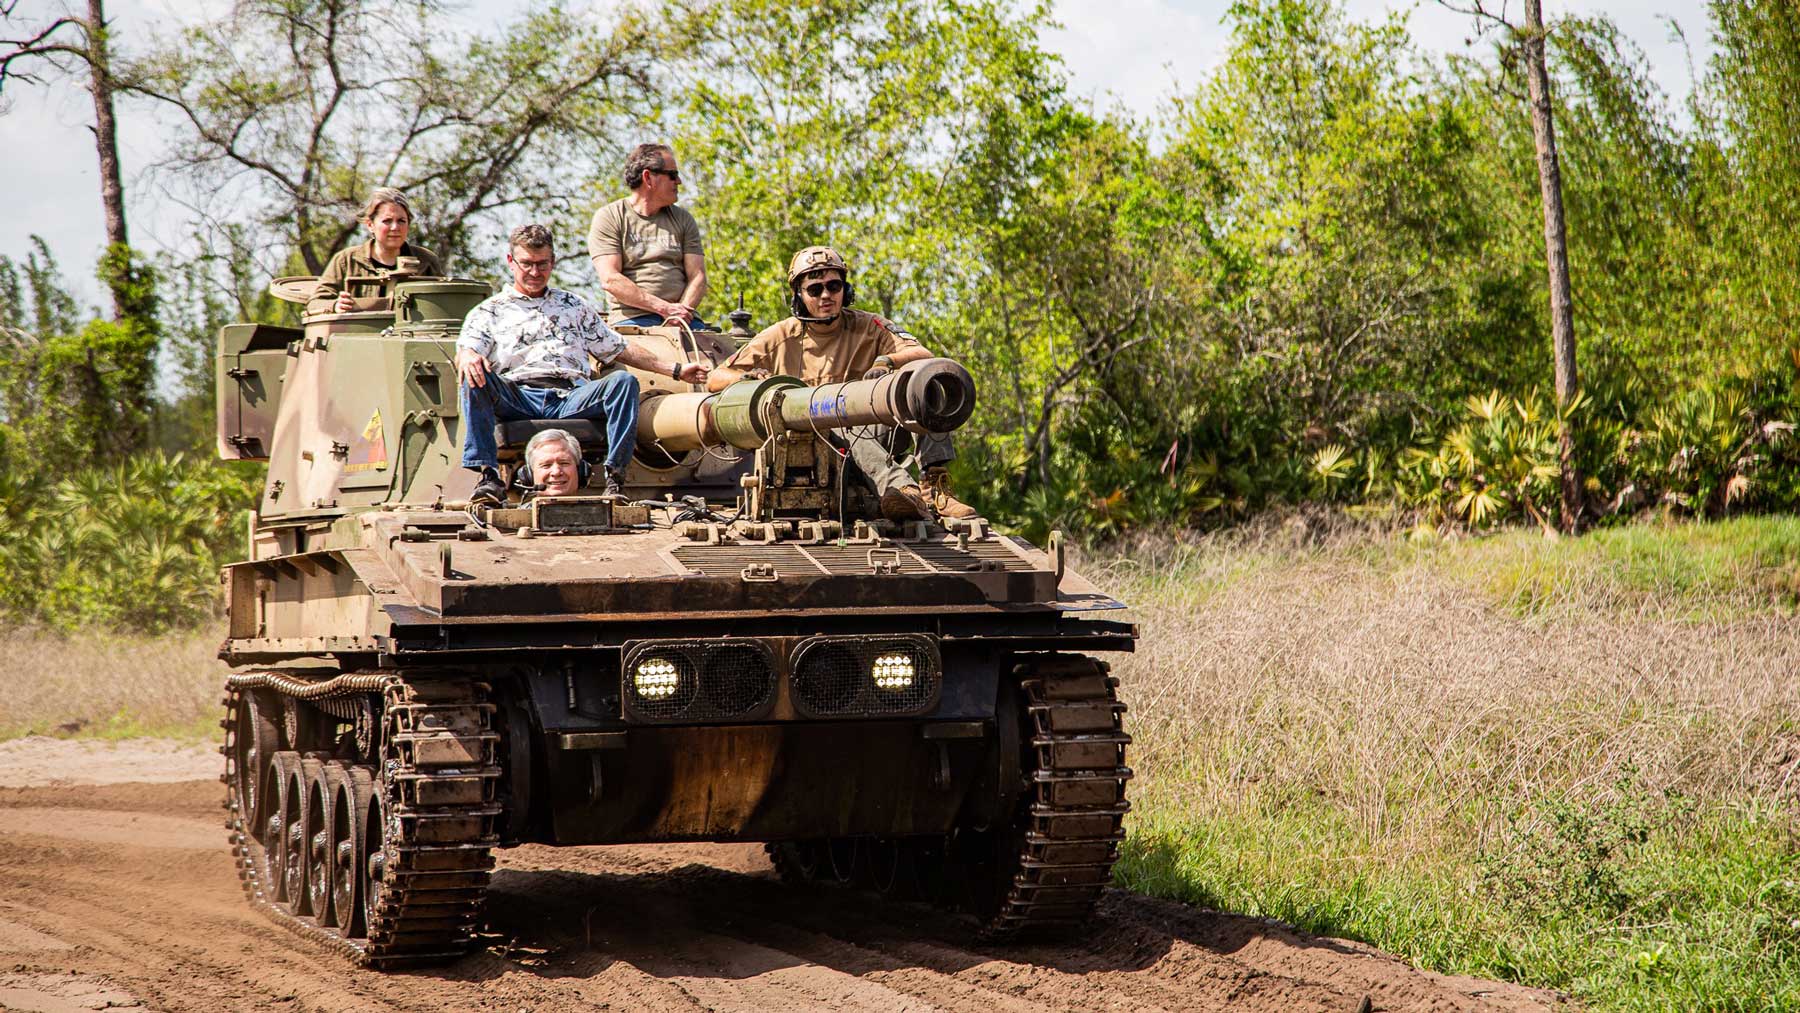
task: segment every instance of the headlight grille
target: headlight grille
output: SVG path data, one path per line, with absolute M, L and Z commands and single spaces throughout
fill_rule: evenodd
M 932 638 L 916 635 L 863 638 L 816 638 L 800 643 L 793 655 L 791 682 L 795 707 L 811 717 L 844 717 L 906 715 L 923 712 L 936 703 L 941 683 L 941 665 Z
M 757 642 L 660 642 L 640 643 L 628 649 L 623 670 L 624 706 L 628 716 L 638 720 L 660 722 L 727 719 L 748 716 L 766 708 L 774 699 L 777 672 L 769 648 Z M 674 670 L 677 681 L 672 689 L 667 688 L 670 668 Z

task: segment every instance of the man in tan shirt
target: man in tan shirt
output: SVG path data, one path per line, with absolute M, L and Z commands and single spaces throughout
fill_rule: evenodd
M 709 375 L 708 390 L 718 391 L 747 376 L 779 374 L 797 377 L 809 386 L 878 377 L 897 367 L 933 356 L 920 342 L 878 315 L 849 308 L 855 298 L 842 257 L 829 247 L 815 246 L 801 250 L 790 262 L 788 277 L 794 316 L 764 329 Z M 889 426 L 867 426 L 845 430 L 852 460 L 880 496 L 883 516 L 897 521 L 924 519 L 934 514 L 958 518 L 973 517 L 977 511 L 951 496 L 946 465 L 955 455 L 948 436 L 919 435 Z M 915 448 L 922 474 L 917 483 L 896 458 Z
M 677 206 L 681 178 L 674 152 L 664 144 L 640 144 L 628 156 L 622 177 L 632 194 L 600 208 L 593 217 L 587 245 L 602 287 L 610 297 L 609 325 L 653 326 L 676 319 L 696 328 L 706 327 L 696 310 L 707 289 L 702 236 L 697 222 L 689 212 Z

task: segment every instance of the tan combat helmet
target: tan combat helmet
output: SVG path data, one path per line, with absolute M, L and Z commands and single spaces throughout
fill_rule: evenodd
M 790 262 L 788 273 L 788 283 L 791 289 L 802 276 L 817 271 L 835 269 L 842 273 L 847 282 L 849 274 L 846 262 L 834 249 L 824 246 L 809 246 L 796 253 Z

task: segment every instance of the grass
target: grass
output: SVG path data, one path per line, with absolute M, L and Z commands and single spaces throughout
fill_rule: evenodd
M 1768 517 L 1703 526 L 1627 528 L 1549 542 L 1533 532 L 1421 545 L 1383 534 L 1294 538 L 1281 531 L 1191 542 L 1147 541 L 1083 563 L 1089 574 L 1132 603 L 1143 633 L 1139 654 L 1115 666 L 1131 711 L 1134 814 L 1118 879 L 1129 888 L 1229 910 L 1272 916 L 1314 932 L 1365 940 L 1436 970 L 1490 976 L 1567 991 L 1595 1009 L 1800 1009 L 1800 679 L 1800 623 L 1794 623 L 1794 562 L 1800 559 L 1800 522 Z
M 1800 597 L 1800 518 L 1737 518 L 1709 524 L 1641 525 L 1600 530 L 1574 540 L 1548 540 L 1518 531 L 1438 552 L 1451 575 L 1480 589 L 1494 601 L 1519 615 L 1575 615 L 1595 611 L 1682 616 L 1699 620 L 1736 618 L 1754 612 L 1792 613 Z
M 38 631 L 16 631 L 0 635 L 0 654 L 11 659 L 13 675 L 7 682 L 5 705 L 0 707 L 0 741 L 30 734 L 116 739 L 152 736 L 199 742 L 218 736 L 219 700 L 227 668 L 215 658 L 223 630 L 211 627 L 157 637 L 99 634 L 64 636 Z

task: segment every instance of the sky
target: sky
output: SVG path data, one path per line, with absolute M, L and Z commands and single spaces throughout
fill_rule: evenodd
M 9 85 L 0 105 L 0 186 L 7 211 L 0 223 L 0 254 L 23 259 L 31 234 L 44 235 L 70 283 L 88 303 L 100 303 L 100 291 L 90 272 L 105 241 L 88 95 L 71 81 L 49 87 Z M 1116 104 L 1139 116 L 1151 116 L 1163 98 L 1195 87 L 1223 57 L 1228 35 L 1221 20 L 1228 0 L 1054 0 L 1054 17 L 1064 26 L 1044 39 L 1046 46 L 1063 57 L 1073 91 L 1106 107 Z M 1545 17 L 1605 13 L 1645 51 L 1658 82 L 1678 109 L 1692 88 L 1688 53 L 1671 35 L 1669 18 L 1686 30 L 1695 68 L 1704 68 L 1709 27 L 1704 0 L 1544 0 Z M 120 140 L 133 245 L 155 249 L 180 245 L 185 234 L 186 210 L 155 194 L 140 173 L 160 150 L 158 122 L 130 103 L 119 109 Z M 1467 52 L 1473 22 L 1431 0 L 1346 0 L 1350 17 L 1365 22 L 1404 12 L 1414 37 L 1424 48 L 1439 52 Z M 226 0 L 112 0 L 109 6 L 116 36 L 127 49 L 159 25 L 225 6 Z M 503 0 L 472 0 L 459 17 L 473 31 L 495 23 L 517 8 Z M 58 0 L 24 0 L 23 8 L 50 9 Z

